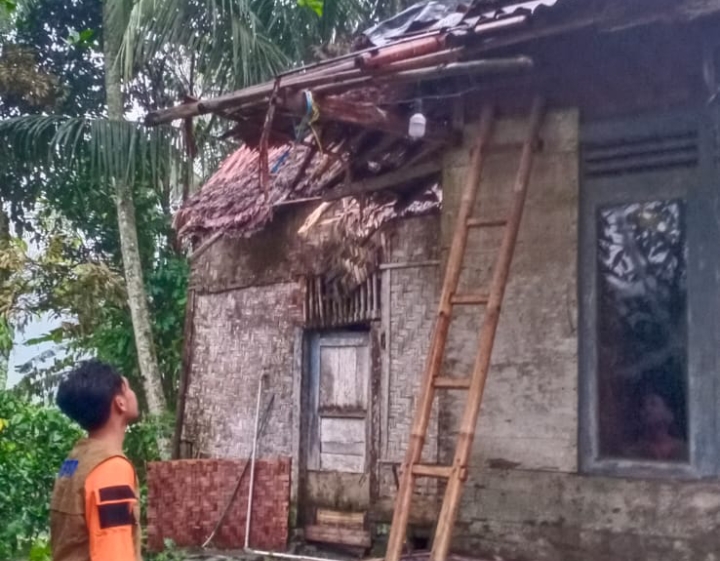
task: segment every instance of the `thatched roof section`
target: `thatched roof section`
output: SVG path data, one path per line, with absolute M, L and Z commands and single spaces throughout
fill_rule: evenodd
M 189 199 L 175 216 L 175 227 L 181 238 L 201 238 L 208 234 L 221 231 L 227 235 L 248 237 L 265 227 L 277 211 L 292 204 L 312 204 L 330 212 L 338 222 L 352 229 L 353 234 L 364 238 L 385 223 L 397 217 L 423 214 L 439 208 L 438 172 L 431 172 L 422 177 L 413 178 L 404 185 L 401 179 L 395 192 L 379 192 L 362 196 L 322 201 L 346 186 L 345 178 L 350 174 L 356 182 L 371 180 L 389 173 L 398 173 L 407 168 L 412 176 L 412 169 L 435 155 L 436 151 L 416 143 L 386 139 L 381 135 L 360 135 L 345 143 L 335 142 L 319 151 L 315 146 L 289 143 L 269 148 L 270 184 L 266 194 L 260 185 L 259 150 L 245 145 L 228 157 L 199 193 Z
M 290 152 L 282 168 L 272 179 L 270 188 L 266 197 L 259 185 L 259 150 L 248 146 L 241 147 L 226 159 L 217 171 L 206 183 L 198 194 L 188 200 L 175 216 L 175 226 L 180 236 L 184 237 L 222 230 L 236 235 L 249 236 L 263 228 L 271 219 L 276 205 L 292 198 L 303 198 L 315 196 L 324 177 L 332 173 L 339 163 L 330 164 L 327 171 L 320 169 L 326 159 L 321 156 L 313 157 L 306 173 L 302 179 L 293 184 L 296 176 L 311 149 L 305 146 L 283 145 L 269 149 L 270 166 L 274 166 L 289 148 Z

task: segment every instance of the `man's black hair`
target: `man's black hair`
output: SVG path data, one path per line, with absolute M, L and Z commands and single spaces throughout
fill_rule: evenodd
M 56 399 L 56 403 L 63 413 L 79 424 L 83 429 L 90 431 L 100 428 L 107 422 L 111 412 L 112 400 L 122 391 L 123 377 L 111 366 L 97 360 L 89 360 L 81 363 L 75 368 L 59 386 Z

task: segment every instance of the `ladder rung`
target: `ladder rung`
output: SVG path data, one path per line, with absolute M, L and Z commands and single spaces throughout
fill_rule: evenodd
M 489 299 L 488 293 L 469 293 L 467 294 L 460 294 L 452 296 L 451 301 L 452 304 L 467 305 L 474 305 L 472 304 L 480 305 L 487 304 Z
M 450 478 L 452 471 L 452 467 L 444 465 L 422 464 L 415 464 L 412 468 L 413 475 L 423 477 L 446 478 Z
M 455 389 L 469 389 L 471 381 L 469 378 L 459 378 L 441 377 L 437 377 L 434 381 L 434 385 L 436 388 Z
M 507 219 L 494 219 L 496 220 L 473 218 L 468 218 L 466 222 L 467 227 L 485 228 L 498 227 L 502 227 L 507 225 Z

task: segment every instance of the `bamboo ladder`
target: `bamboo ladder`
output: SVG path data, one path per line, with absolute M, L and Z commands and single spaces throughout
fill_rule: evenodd
M 514 186 L 510 213 L 507 219 L 481 220 L 472 216 L 478 192 L 486 149 L 491 139 L 494 119 L 494 108 L 487 105 L 482 112 L 476 142 L 473 150 L 449 253 L 438 311 L 422 383 L 420 398 L 415 412 L 409 444 L 403 464 L 385 561 L 400 561 L 408 524 L 415 479 L 421 477 L 443 479 L 447 484 L 430 557 L 431 561 L 445 561 L 448 555 L 453 527 L 457 514 L 480 409 L 503 298 L 523 212 L 534 154 L 538 143 L 539 131 L 544 113 L 544 101 L 538 96 L 533 102 Z M 421 463 L 421 456 L 427 433 L 435 394 L 438 389 L 468 390 L 452 465 L 430 465 Z M 458 305 L 480 305 L 486 307 L 479 334 L 478 348 L 471 378 L 448 377 L 440 374 L 454 307 Z M 489 290 L 462 294 L 457 292 L 469 231 L 473 228 L 504 228 L 501 244 L 493 268 Z

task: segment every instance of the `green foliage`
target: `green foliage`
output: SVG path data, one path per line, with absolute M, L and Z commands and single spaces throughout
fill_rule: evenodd
M 291 2 L 280 0 L 109 0 L 113 16 L 113 26 L 125 30 L 121 58 L 126 77 L 135 76 L 139 68 L 164 52 L 179 52 L 196 61 L 198 82 L 206 93 L 217 93 L 250 85 L 273 74 L 286 67 L 306 60 L 315 47 L 352 36 L 372 19 L 380 3 L 376 0 L 298 0 Z
M 178 549 L 174 541 L 167 538 L 164 542 L 164 550 L 158 553 L 148 554 L 144 557 L 146 561 L 182 561 L 187 558 L 182 551 Z
M 0 98 L 15 97 L 32 107 L 44 107 L 52 104 L 59 92 L 58 80 L 37 65 L 33 51 L 27 48 L 6 45 L 0 53 Z
M 173 420 L 171 414 L 166 414 L 160 417 L 149 417 L 129 428 L 125 440 L 125 453 L 133 464 L 137 473 L 141 488 L 141 503 L 143 516 L 146 512 L 147 490 L 146 480 L 147 474 L 147 466 L 149 462 L 159 461 L 162 457 L 157 443 L 162 440 L 170 440 L 173 428 Z
M 92 119 L 58 116 L 28 115 L 0 121 L 0 141 L 4 141 L 6 151 L 14 158 L 24 157 L 31 158 L 36 165 L 49 168 L 59 165 L 65 165 L 90 178 L 101 188 L 111 186 L 114 181 L 146 183 L 157 185 L 179 175 L 181 162 L 179 134 L 171 127 L 158 127 L 149 129 L 136 123 L 103 119 Z
M 27 0 L 19 2 L 14 19 L 12 33 L 6 40 L 6 44 L 32 52 L 34 56 L 37 67 L 55 78 L 61 87 L 52 108 L 56 113 L 71 116 L 96 116 L 102 114 L 105 93 L 103 68 L 98 65 L 99 44 L 91 48 L 68 41 L 76 33 L 80 34 L 85 30 L 94 30 L 98 39 L 102 36 L 102 2 L 95 0 L 78 0 L 71 2 L 59 2 L 55 0 Z M 38 109 L 25 101 L 18 95 L 0 96 L 0 113 L 6 116 L 11 115 L 37 113 Z
M 76 441 L 83 436 L 82 431 L 56 409 L 28 402 L 11 392 L 0 391 L 0 482 L 0 518 L 4 521 L 0 526 L 0 560 L 26 559 L 30 561 L 50 561 L 50 553 L 48 541 L 49 523 L 49 501 L 57 471 Z M 130 427 L 126 435 L 125 452 L 136 468 L 141 487 L 141 502 L 145 513 L 147 462 L 159 460 L 158 437 L 169 438 L 172 430 L 172 421 L 169 415 L 161 418 L 150 418 Z
M 183 328 L 185 311 L 187 284 L 189 269 L 185 258 L 169 255 L 153 264 L 146 274 L 146 287 L 153 324 L 153 335 L 161 371 L 163 391 L 171 412 L 175 404 L 181 366 Z M 144 401 L 131 320 L 128 309 L 124 306 L 107 306 L 99 311 L 97 325 L 89 335 L 78 343 L 80 347 L 94 353 L 100 358 L 116 366 L 130 379 L 141 398 L 141 402 Z
M 319 17 L 323 17 L 324 4 L 324 0 L 298 0 L 298 5 L 301 7 L 307 8 L 311 10 L 316 13 Z
M 34 541 L 30 549 L 28 556 L 28 561 L 52 561 L 52 554 L 49 539 L 45 538 L 39 538 Z
M 0 391 L 0 482 L 0 518 L 3 522 L 0 526 L 0 559 L 13 559 L 22 554 L 33 554 L 32 559 L 42 559 L 43 539 L 48 534 L 49 499 L 55 476 L 60 465 L 75 441 L 81 436 L 81 432 L 57 410 L 29 404 L 8 392 Z

